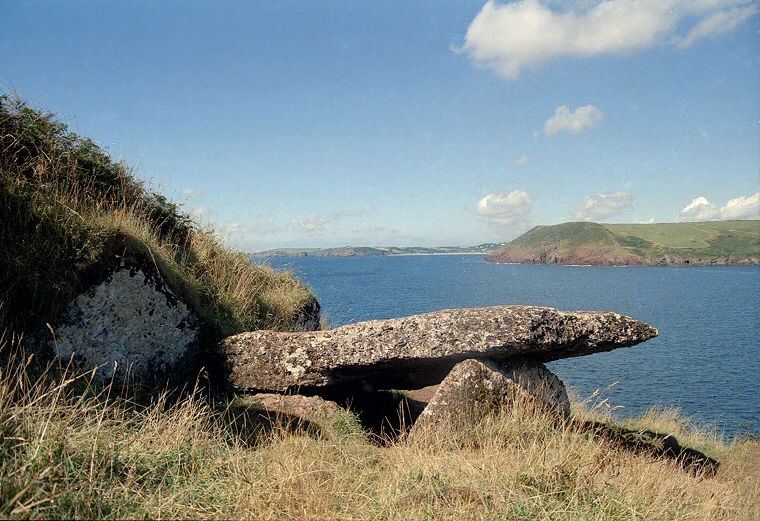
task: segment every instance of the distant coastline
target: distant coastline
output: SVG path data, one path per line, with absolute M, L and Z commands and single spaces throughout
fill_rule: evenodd
M 586 266 L 760 266 L 760 220 L 738 220 L 682 223 L 632 224 L 601 224 L 589 222 L 572 222 L 549 226 L 537 226 L 509 243 L 486 243 L 475 246 L 409 247 L 364 247 L 348 246 L 332 248 L 279 248 L 253 254 L 253 258 L 294 257 L 353 257 L 472 254 L 483 255 L 485 261 L 512 264 L 552 264 Z
M 320 257 L 391 256 L 432 255 L 477 254 L 486 256 L 505 245 L 505 243 L 488 243 L 470 247 L 449 246 L 437 247 L 355 247 L 349 246 L 333 248 L 285 248 L 269 250 L 253 254 L 254 258 L 291 257 Z

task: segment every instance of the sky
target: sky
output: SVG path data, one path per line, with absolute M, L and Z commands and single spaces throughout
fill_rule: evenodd
M 153 188 L 179 203 L 198 220 L 224 234 L 233 246 L 250 251 L 287 247 L 472 245 L 511 240 L 532 227 L 574 221 L 638 223 L 760 218 L 760 3 L 756 0 L 531 0 L 507 2 L 456 0 L 274 0 L 268 1 L 2 0 L 0 15 L 0 92 L 17 92 L 31 106 L 56 113 L 76 133 L 94 139 Z

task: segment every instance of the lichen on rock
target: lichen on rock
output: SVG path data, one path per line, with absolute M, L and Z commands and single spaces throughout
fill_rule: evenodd
M 233 387 L 243 390 L 284 391 L 288 389 L 321 388 L 351 382 L 366 382 L 379 389 L 415 389 L 440 383 L 456 364 L 468 358 L 503 359 L 516 356 L 527 357 L 543 362 L 591 354 L 635 345 L 657 335 L 657 330 L 648 324 L 613 312 L 561 312 L 551 308 L 528 306 L 495 306 L 484 308 L 453 309 L 394 319 L 360 322 L 325 331 L 299 332 L 252 331 L 229 337 L 219 344 L 219 351 L 224 357 L 229 380 Z
M 50 345 L 61 359 L 72 359 L 85 370 L 98 368 L 98 375 L 105 378 L 128 373 L 138 377 L 164 373 L 177 364 L 197 341 L 198 334 L 197 319 L 193 311 L 166 286 L 159 272 L 125 265 L 122 261 L 104 281 L 81 294 L 69 304 L 59 324 L 53 330 L 54 336 Z

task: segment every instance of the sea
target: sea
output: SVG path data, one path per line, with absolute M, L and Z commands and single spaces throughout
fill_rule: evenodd
M 649 323 L 658 328 L 660 336 L 633 347 L 546 364 L 580 399 L 588 399 L 590 404 L 609 409 L 619 417 L 639 415 L 654 407 L 676 407 L 696 425 L 711 427 L 727 437 L 760 432 L 760 267 L 610 267 L 498 264 L 484 261 L 481 254 L 354 257 L 296 257 L 267 259 L 271 267 L 290 270 L 313 290 L 331 328 L 359 321 L 393 318 L 445 309 L 513 304 L 547 306 L 567 311 L 582 310 L 614 311 Z

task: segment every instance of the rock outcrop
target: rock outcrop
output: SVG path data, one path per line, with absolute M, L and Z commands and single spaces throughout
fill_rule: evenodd
M 531 403 L 555 412 L 560 416 L 566 418 L 570 416 L 570 404 L 565 387 L 561 380 L 547 369 L 542 363 L 524 359 L 516 358 L 502 361 L 498 361 L 468 359 L 456 365 L 440 385 L 432 399 L 416 421 L 412 429 L 412 434 L 425 429 L 456 428 L 463 423 L 476 421 L 490 412 L 517 402 L 523 403 Z
M 133 257 L 113 267 L 102 282 L 91 287 L 72 301 L 52 330 L 53 336 L 48 343 L 58 357 L 66 361 L 72 358 L 79 367 L 86 370 L 98 368 L 97 374 L 102 378 L 128 374 L 139 381 L 147 376 L 162 376 L 194 355 L 198 342 L 198 318 L 194 311 L 169 287 L 158 269 L 143 259 Z
M 285 333 L 266 331 L 248 332 L 225 339 L 219 346 L 225 359 L 230 382 L 236 389 L 253 389 L 263 391 L 282 391 L 289 389 L 311 390 L 355 382 L 382 389 L 415 389 L 440 383 L 457 363 L 470 358 L 499 360 L 514 357 L 525 357 L 541 362 L 586 355 L 635 345 L 657 335 L 657 330 L 647 324 L 613 312 L 561 312 L 551 308 L 524 306 L 499 306 L 495 307 L 447 310 L 401 318 L 352 324 L 328 331 Z
M 176 273 L 141 240 L 125 233 L 118 233 L 104 245 L 102 259 L 77 275 L 81 281 L 76 290 L 81 292 L 73 298 L 54 322 L 33 336 L 32 341 L 45 356 L 51 355 L 84 370 L 97 369 L 96 375 L 103 379 L 128 377 L 133 382 L 163 383 L 171 379 L 176 385 L 195 381 L 201 369 L 205 369 L 215 377 L 221 373 L 219 359 L 212 346 L 201 346 L 201 329 L 200 298 L 187 279 Z M 310 331 L 320 328 L 320 304 L 313 298 L 308 300 L 289 318 L 297 330 Z

